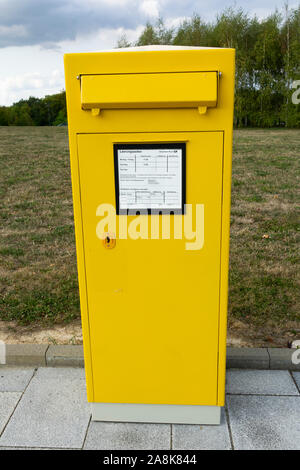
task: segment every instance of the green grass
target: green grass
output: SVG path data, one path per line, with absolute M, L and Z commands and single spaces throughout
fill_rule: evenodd
M 300 134 L 298 130 L 252 130 L 234 131 L 233 160 L 231 227 L 229 302 L 229 319 L 235 318 L 260 328 L 285 326 L 295 322 L 299 332 L 300 309 L 299 286 L 299 224 L 300 220 L 299 187 L 300 166 L 299 164 Z
M 70 321 L 80 316 L 77 279 L 72 203 L 67 132 L 66 128 L 0 127 L 0 195 L 2 203 L 0 209 L 0 320 L 15 320 L 23 324 L 50 324 Z M 233 155 L 229 305 L 229 323 L 235 319 L 258 329 L 288 327 L 292 331 L 299 331 L 299 218 L 299 164 L 300 132 L 296 130 L 251 130 L 235 130 Z
M 2 319 L 9 320 L 17 320 L 22 324 L 28 324 L 42 319 L 44 323 L 52 323 L 60 320 L 68 322 L 78 317 L 79 308 L 78 289 L 77 283 L 74 279 L 70 279 L 64 280 L 60 279 L 59 285 L 51 284 L 26 292 L 21 288 L 19 292 L 17 288 L 12 292 L 0 298 L 0 307 L 5 313 Z M 41 273 L 46 272 L 42 268 Z
M 1 232 L 0 241 L 0 320 L 16 320 L 22 324 L 38 323 L 51 324 L 63 321 L 67 322 L 80 316 L 77 277 L 72 203 L 67 132 L 65 128 L 4 127 L 0 129 L 0 192 L 2 203 L 0 211 Z

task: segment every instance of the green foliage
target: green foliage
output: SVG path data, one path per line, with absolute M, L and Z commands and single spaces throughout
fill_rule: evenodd
M 123 34 L 117 42 L 117 48 L 123 48 L 130 47 L 130 43 L 129 43 L 125 34 Z
M 193 15 L 192 20 L 184 20 L 177 30 L 173 40 L 173 45 L 196 46 L 203 46 L 208 44 L 210 35 L 210 27 L 204 23 L 198 15 Z
M 29 126 L 33 125 L 40 126 L 58 125 L 67 122 L 66 103 L 66 98 L 65 93 L 63 90 L 62 92 L 54 95 L 48 96 L 42 99 L 31 97 L 27 100 L 21 100 L 9 107 L 0 107 L 0 125 L 25 126 Z
M 59 111 L 55 120 L 53 124 L 54 125 L 58 125 L 63 124 L 67 122 L 67 117 L 66 110 L 65 108 L 60 110 Z
M 152 45 L 165 45 L 170 44 L 173 40 L 173 36 L 174 32 L 173 29 L 167 29 L 164 24 L 163 20 L 160 17 L 154 25 L 149 24 L 151 23 L 147 23 L 143 31 L 135 45 L 138 46 L 142 46 L 151 44 Z
M 275 126 L 300 127 L 300 104 L 293 104 L 291 98 L 293 91 L 292 84 L 294 80 L 299 80 L 300 46 L 300 6 L 294 10 L 288 10 L 283 18 L 277 11 L 260 21 L 256 17 L 252 18 L 240 8 L 227 8 L 211 23 L 205 23 L 198 14 L 194 14 L 190 19 L 186 19 L 175 29 L 167 29 L 161 18 L 154 25 L 147 23 L 136 43 L 131 44 L 123 39 L 123 46 L 161 44 L 208 47 L 224 47 L 236 49 L 235 111 L 234 121 L 235 127 L 271 127 Z

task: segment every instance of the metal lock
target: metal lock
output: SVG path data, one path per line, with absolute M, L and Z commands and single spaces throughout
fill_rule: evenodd
M 116 244 L 116 238 L 115 234 L 111 233 L 106 233 L 104 234 L 103 243 L 105 248 L 110 249 L 114 248 Z

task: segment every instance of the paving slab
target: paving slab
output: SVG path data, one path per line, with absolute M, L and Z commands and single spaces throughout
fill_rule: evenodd
M 270 369 L 274 369 L 291 370 L 300 371 L 300 363 L 293 363 L 292 356 L 295 352 L 297 355 L 297 349 L 281 348 L 268 348 L 270 359 Z M 300 353 L 298 357 L 300 360 Z
M 299 395 L 299 392 L 289 372 L 282 370 L 228 370 L 226 374 L 226 393 L 233 394 L 244 394 L 249 395 L 249 394 L 272 395 Z
M 221 416 L 221 425 L 172 425 L 172 449 L 177 450 L 231 450 L 231 445 L 225 409 L 222 409 Z
M 46 362 L 45 355 L 46 357 L 46 352 L 49 346 L 46 344 L 6 344 L 6 364 L 9 365 L 32 366 L 45 366 Z
M 22 369 L 13 367 L 4 367 L 0 369 L 0 391 L 15 392 L 19 391 L 23 392 L 31 379 L 34 373 L 35 369 L 33 368 Z
M 170 425 L 166 424 L 132 423 L 91 422 L 88 431 L 84 447 L 84 449 L 111 450 L 149 450 L 170 449 L 171 429 Z
M 54 367 L 55 366 L 61 366 L 84 367 L 83 349 L 83 345 L 50 345 L 46 353 L 46 361 L 47 365 Z
M 2 432 L 9 419 L 13 412 L 21 396 L 21 392 L 0 392 L 0 436 Z
M 75 449 L 50 448 L 31 447 L 5 447 L 0 446 L 0 451 L 5 450 L 63 450 L 81 450 L 81 448 Z
M 228 347 L 227 350 L 226 363 L 226 367 L 229 369 L 233 368 L 244 369 L 269 369 L 269 356 L 267 348 L 240 348 Z
M 292 396 L 260 396 L 228 395 L 227 400 L 229 419 L 234 448 L 240 450 L 300 450 L 300 397 Z
M 81 448 L 84 440 L 90 417 L 90 408 L 86 399 L 84 370 L 77 368 L 54 368 L 49 367 L 38 369 L 23 395 L 14 413 L 0 438 L 0 446 L 66 448 Z
M 64 448 L 64 449 L 57 447 L 59 448 L 51 447 L 5 447 L 0 446 L 0 451 L 3 450 L 81 450 L 81 448 L 75 449 L 68 449 Z
M 300 390 L 300 372 L 292 372 L 292 374 L 294 378 L 299 390 Z

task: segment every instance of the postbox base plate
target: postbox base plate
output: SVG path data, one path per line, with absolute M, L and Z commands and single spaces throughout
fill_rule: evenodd
M 221 407 L 217 406 L 183 405 L 140 404 L 97 403 L 91 403 L 92 417 L 92 421 L 105 421 L 128 422 L 161 423 L 194 424 L 220 424 Z

